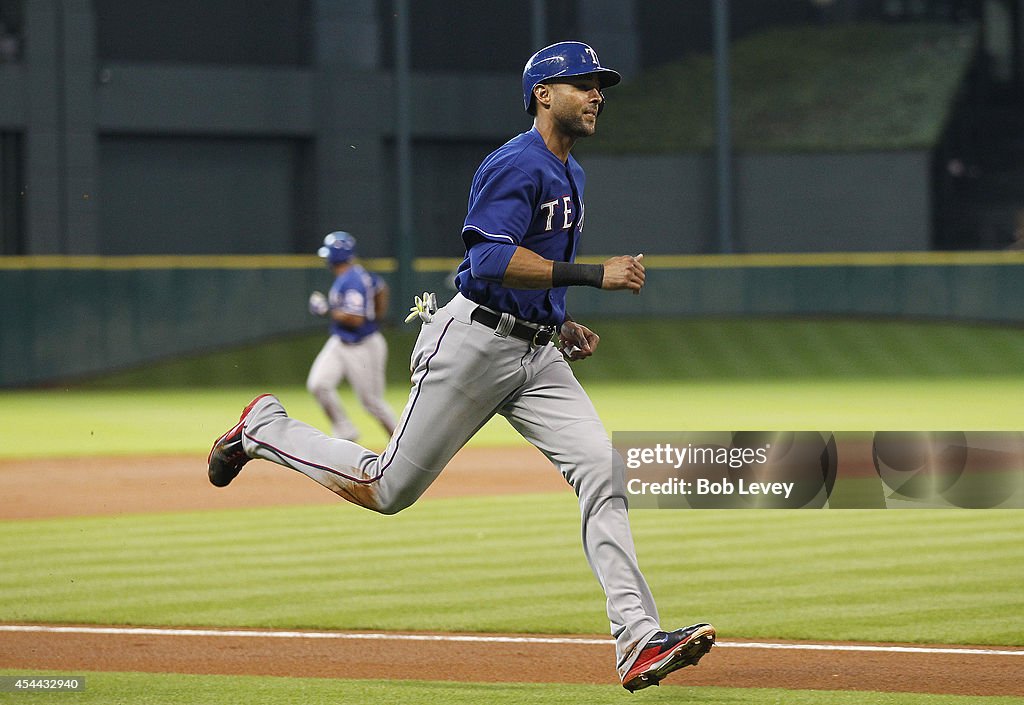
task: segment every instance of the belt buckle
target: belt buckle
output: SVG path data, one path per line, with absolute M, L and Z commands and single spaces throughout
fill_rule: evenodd
M 536 332 L 530 341 L 531 346 L 536 347 L 547 344 L 552 339 L 554 332 L 554 328 L 550 326 L 543 326 L 538 328 Z M 545 334 L 547 335 L 547 339 L 542 343 L 539 342 L 539 338 Z

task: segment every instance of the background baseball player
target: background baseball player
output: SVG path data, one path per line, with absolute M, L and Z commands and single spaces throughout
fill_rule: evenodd
M 327 317 L 330 322 L 330 336 L 311 366 L 306 383 L 308 391 L 317 399 L 331 423 L 333 436 L 355 441 L 360 433 L 344 411 L 337 389 L 342 380 L 347 379 L 364 408 L 391 434 L 396 426 L 396 416 L 384 398 L 388 345 L 379 329 L 378 320 L 385 314 L 388 302 L 388 288 L 383 280 L 354 261 L 356 254 L 356 239 L 347 232 L 337 231 L 327 235 L 317 254 L 325 259 L 335 278 L 327 296 L 318 291 L 311 293 L 308 310 L 315 315 Z
M 273 395 L 258 396 L 243 412 L 238 423 L 215 442 L 208 459 L 209 480 L 220 487 L 229 483 L 250 458 L 263 458 L 299 471 L 352 502 L 385 514 L 396 513 L 416 501 L 455 454 L 494 414 L 499 414 L 550 459 L 577 493 L 582 521 L 582 543 L 587 560 L 605 593 L 621 683 L 630 691 L 656 684 L 671 671 L 696 663 L 713 645 L 716 631 L 706 622 L 669 632 L 661 629 L 654 599 L 638 566 L 628 519 L 623 460 L 614 450 L 594 407 L 565 360 L 587 358 L 598 348 L 599 336 L 566 314 L 566 287 L 582 285 L 639 293 L 646 278 L 641 256 L 618 256 L 600 265 L 574 264 L 585 218 L 583 170 L 569 152 L 577 139 L 593 134 L 604 103 L 603 89 L 619 82 L 619 74 L 601 65 L 593 48 L 578 42 L 563 42 L 542 49 L 527 62 L 523 75 L 524 108 L 535 117 L 533 129 L 517 136 L 484 159 L 473 180 L 462 235 L 467 253 L 455 279 L 459 292 L 442 308 L 435 311 L 431 295 L 418 298 L 414 310 L 424 321 L 412 355 L 413 385 L 407 406 L 386 449 L 379 455 L 350 442 L 326 437 L 308 425 L 289 417 Z M 564 352 L 548 343 L 557 339 Z

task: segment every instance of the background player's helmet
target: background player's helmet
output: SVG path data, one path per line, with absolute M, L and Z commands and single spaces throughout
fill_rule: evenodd
M 526 63 L 522 78 L 524 107 L 531 116 L 536 114 L 533 96 L 533 90 L 536 85 L 557 78 L 595 74 L 601 89 L 618 84 L 621 80 L 620 73 L 602 66 L 595 51 L 588 45 L 581 42 L 567 41 L 550 45 L 535 53 Z
M 317 255 L 323 258 L 331 265 L 343 263 L 350 261 L 356 255 L 356 240 L 349 232 L 340 231 L 329 233 L 324 239 L 323 246 L 319 248 Z

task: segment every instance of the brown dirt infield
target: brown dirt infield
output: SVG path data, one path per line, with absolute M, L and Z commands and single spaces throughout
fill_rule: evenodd
M 518 682 L 615 683 L 611 645 L 290 638 L 73 633 L 7 632 L 0 637 L 0 667 L 65 671 L 95 670 L 213 674 L 241 674 L 343 678 L 451 680 L 482 682 Z M 335 503 L 335 496 L 303 477 L 260 461 L 252 464 L 229 489 L 215 489 L 205 481 L 205 457 L 164 457 L 0 461 L 0 520 L 243 507 Z M 742 647 L 743 639 L 720 633 L 720 644 L 697 666 L 670 676 L 665 685 L 696 685 L 1024 696 L 1023 657 L 1006 655 L 770 649 Z M 424 498 L 511 493 L 568 491 L 563 481 L 535 449 L 524 447 L 508 449 L 463 449 Z
M 261 461 L 252 461 L 228 488 L 212 488 L 206 477 L 206 457 L 161 456 L 157 457 L 90 457 L 64 459 L 0 460 L 0 520 L 71 516 L 108 515 L 201 509 L 336 504 L 340 499 L 301 474 Z M 460 451 L 423 498 L 569 491 L 567 484 L 539 452 L 531 446 L 496 449 L 466 448 Z

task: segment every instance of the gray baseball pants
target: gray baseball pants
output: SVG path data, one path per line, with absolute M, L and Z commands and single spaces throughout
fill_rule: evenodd
M 243 446 L 248 456 L 265 459 L 299 471 L 353 503 L 384 514 L 393 514 L 415 503 L 460 448 L 495 414 L 502 414 L 516 430 L 549 458 L 577 493 L 582 519 L 582 541 L 586 557 L 605 594 L 620 674 L 634 656 L 633 647 L 659 629 L 657 610 L 651 592 L 638 566 L 628 518 L 623 460 L 615 451 L 593 405 L 562 356 L 552 345 L 534 347 L 518 338 L 498 338 L 492 329 L 469 318 L 476 304 L 458 295 L 423 325 L 412 355 L 412 387 L 409 400 L 386 450 L 378 455 L 352 442 L 327 436 L 303 422 L 290 418 L 276 398 L 269 396 L 259 401 L 247 417 L 243 429 Z
M 338 387 L 343 380 L 347 380 L 363 406 L 391 434 L 397 424 L 393 411 L 384 399 L 385 385 L 385 372 L 388 350 L 387 342 L 379 332 L 375 332 L 358 343 L 345 343 L 336 335 L 330 336 L 311 366 L 306 383 L 307 389 L 318 401 L 332 425 L 332 435 L 354 441 L 360 433 L 345 412 L 338 393 Z

